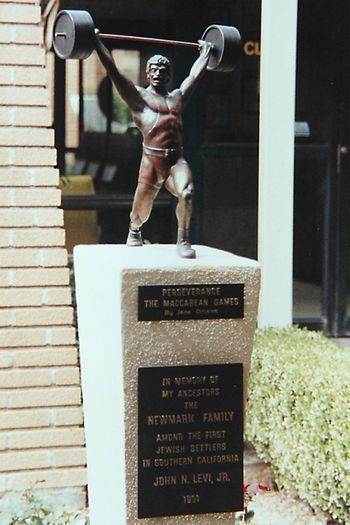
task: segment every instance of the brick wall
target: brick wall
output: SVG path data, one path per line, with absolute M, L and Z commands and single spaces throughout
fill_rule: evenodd
M 49 104 L 50 94 L 47 85 L 47 72 L 39 2 L 34 0 L 0 0 L 0 492 L 23 488 L 34 482 L 40 487 L 75 487 L 81 492 L 86 480 L 84 438 L 79 371 L 77 360 L 66 251 L 64 247 L 63 213 L 60 208 L 59 174 L 55 168 L 56 156 Z

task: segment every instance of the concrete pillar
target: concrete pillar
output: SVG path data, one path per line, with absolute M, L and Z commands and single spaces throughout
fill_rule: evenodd
M 298 0 L 262 0 L 261 63 L 260 88 L 260 130 L 259 153 L 259 197 L 258 256 L 262 271 L 261 292 L 259 319 L 259 326 L 283 326 L 290 325 L 292 321 L 293 240 L 293 199 L 294 153 L 295 87 L 297 10 Z

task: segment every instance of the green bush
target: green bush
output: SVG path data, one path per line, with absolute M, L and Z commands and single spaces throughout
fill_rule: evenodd
M 246 438 L 254 445 L 259 456 L 273 465 L 278 485 L 294 490 L 314 508 L 323 510 L 331 514 L 335 519 L 347 521 L 350 517 L 350 350 L 340 348 L 320 334 L 296 328 L 280 329 L 269 328 L 256 333 L 249 384 L 249 396 L 246 421 Z
M 72 506 L 67 504 L 64 492 L 61 496 L 53 495 L 45 495 L 38 491 L 34 491 L 28 489 L 21 492 L 10 492 L 0 495 L 0 525 L 88 525 L 89 522 L 86 510 L 74 510 L 67 508 Z

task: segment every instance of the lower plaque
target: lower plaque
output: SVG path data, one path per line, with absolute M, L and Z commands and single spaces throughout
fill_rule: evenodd
M 243 364 L 211 364 L 201 365 L 139 368 L 138 387 L 138 518 L 207 513 L 218 513 L 242 510 L 243 504 Z

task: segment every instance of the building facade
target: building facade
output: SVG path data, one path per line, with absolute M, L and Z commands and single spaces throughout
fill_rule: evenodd
M 44 26 L 42 14 L 48 4 L 33 0 L 0 1 L 0 427 L 0 492 L 19 489 L 34 481 L 39 487 L 71 487 L 77 498 L 83 497 L 86 478 L 83 423 L 78 360 L 67 255 L 77 243 L 125 243 L 141 151 L 141 139 L 123 102 L 117 97 L 95 53 L 85 61 L 61 61 L 44 48 Z M 350 333 L 349 265 L 349 26 L 350 8 L 347 0 L 338 0 L 332 7 L 325 1 L 299 2 L 296 39 L 296 99 L 293 89 L 285 93 L 289 110 L 295 103 L 294 154 L 294 186 L 290 186 L 288 198 L 294 213 L 289 231 L 280 228 L 278 236 L 290 235 L 291 248 L 286 256 L 291 269 L 286 286 L 293 290 L 293 320 L 299 324 L 323 330 L 327 335 L 346 336 Z M 192 167 L 196 189 L 192 231 L 193 241 L 258 259 L 264 246 L 258 232 L 259 172 L 259 102 L 265 108 L 265 94 L 260 92 L 261 25 L 261 3 L 257 0 L 154 0 L 147 2 L 120 0 L 117 11 L 113 2 L 107 1 L 60 1 L 60 8 L 87 8 L 102 32 L 155 36 L 196 42 L 210 23 L 235 25 L 241 30 L 243 42 L 241 61 L 232 74 L 207 73 L 184 115 L 186 156 Z M 141 46 L 124 40 L 110 46 L 118 65 L 135 83 L 146 84 L 145 67 L 148 56 L 162 51 L 173 63 L 172 86 L 179 86 L 197 56 L 196 52 L 174 47 Z M 157 198 L 152 216 L 145 228 L 145 238 L 151 242 L 175 242 L 174 201 L 165 191 Z M 291 50 L 283 40 L 289 33 L 280 28 L 281 37 L 269 45 Z M 281 130 L 271 126 L 272 153 L 279 143 Z M 264 0 L 265 16 L 276 14 L 274 0 Z M 262 300 L 270 302 L 269 291 L 279 282 L 277 273 Z M 283 193 L 278 181 L 271 190 L 277 200 Z M 282 249 L 280 242 L 269 248 L 269 258 Z M 276 226 L 284 224 L 283 209 L 275 219 Z M 293 160 L 281 172 L 281 181 L 290 170 Z M 283 95 L 281 109 L 272 103 L 271 111 L 284 112 Z
M 55 144 L 47 57 L 43 44 L 43 28 L 41 22 L 41 8 L 37 0 L 0 2 L 0 264 L 0 493 L 27 488 L 69 488 L 79 504 L 84 500 L 86 480 L 83 419 L 77 350 L 63 220 Z

